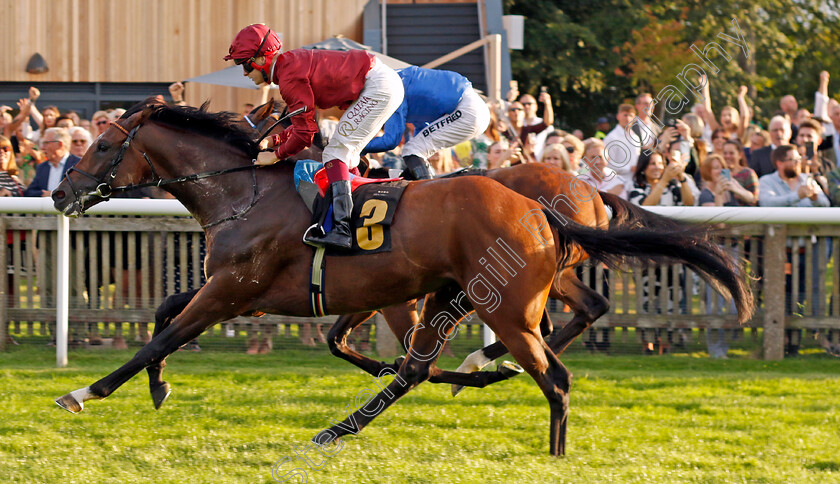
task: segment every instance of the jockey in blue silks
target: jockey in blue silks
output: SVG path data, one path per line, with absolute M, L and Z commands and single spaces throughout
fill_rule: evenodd
M 467 78 L 455 72 L 411 66 L 397 71 L 403 82 L 405 95 L 402 103 L 384 125 L 384 135 L 372 139 L 362 153 L 384 152 L 396 148 L 402 137 L 407 123 L 412 123 L 418 132 L 403 146 L 402 155 L 413 179 L 428 179 L 435 176 L 426 159 L 438 151 L 472 139 L 485 131 L 490 121 L 490 114 L 487 105 L 475 91 Z

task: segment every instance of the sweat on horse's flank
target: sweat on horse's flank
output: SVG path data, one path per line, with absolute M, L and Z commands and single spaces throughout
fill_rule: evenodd
M 732 359 L 724 361 L 685 357 L 609 357 L 568 354 L 564 359 L 576 376 L 569 427 L 571 451 L 560 461 L 545 454 L 547 412 L 541 391 L 525 377 L 480 389 L 468 389 L 453 400 L 446 385 L 422 385 L 382 416 L 382 424 L 343 441 L 345 448 L 318 471 L 307 470 L 311 482 L 391 483 L 396 482 L 660 482 L 836 482 L 840 464 L 840 441 L 836 438 L 840 417 L 839 360 L 818 356 L 778 362 Z M 170 358 L 174 391 L 166 406 L 156 412 L 150 404 L 145 380 L 133 379 L 103 405 L 95 405 L 71 419 L 51 402 L 55 393 L 84 383 L 124 361 L 124 352 L 71 352 L 71 368 L 54 369 L 51 350 L 24 346 L 0 355 L 0 392 L 4 397 L 4 417 L 0 422 L 0 468 L 5 482 L 100 482 L 182 482 L 271 483 L 271 466 L 307 443 L 316 431 L 344 415 L 344 408 L 362 389 L 372 387 L 371 377 L 319 350 L 279 352 L 263 357 L 224 352 L 198 353 L 178 352 Z M 447 357 L 441 365 L 451 369 L 461 360 Z

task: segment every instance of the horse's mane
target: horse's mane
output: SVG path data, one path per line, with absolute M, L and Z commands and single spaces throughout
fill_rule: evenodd
M 120 118 L 125 119 L 136 113 L 149 108 L 150 112 L 147 119 L 182 129 L 200 135 L 222 140 L 242 151 L 251 158 L 255 158 L 258 153 L 258 149 L 254 141 L 252 132 L 241 125 L 241 115 L 230 112 L 211 112 L 207 111 L 209 100 L 202 104 L 199 108 L 154 102 L 148 100 L 131 107 Z

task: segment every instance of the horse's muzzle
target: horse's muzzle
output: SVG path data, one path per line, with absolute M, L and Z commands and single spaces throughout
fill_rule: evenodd
M 74 217 L 79 216 L 82 212 L 81 206 L 78 200 L 72 199 L 74 197 L 68 197 L 68 193 L 61 189 L 57 189 L 52 192 L 51 197 L 54 202 L 54 206 L 56 210 L 62 213 L 66 216 Z

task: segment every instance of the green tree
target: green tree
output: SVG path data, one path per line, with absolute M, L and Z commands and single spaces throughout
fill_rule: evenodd
M 702 50 L 710 41 L 723 45 L 732 60 L 719 59 L 717 75 L 708 70 L 713 106 L 717 114 L 724 105 L 734 105 L 738 85 L 748 85 L 755 106 L 756 118 L 764 123 L 778 107 L 778 101 L 784 94 L 793 94 L 803 106 L 811 108 L 820 70 L 827 70 L 834 76 L 833 91 L 840 93 L 840 59 L 836 54 L 840 45 L 840 5 L 837 0 L 667 0 L 656 2 L 637 0 L 597 0 L 589 2 L 578 0 L 505 0 L 505 13 L 525 16 L 525 49 L 512 52 L 513 76 L 520 81 L 520 91 L 535 93 L 540 85 L 547 85 L 554 98 L 558 122 L 563 128 L 581 128 L 590 135 L 595 117 L 613 114 L 617 105 L 644 89 L 656 94 L 664 85 L 673 84 L 684 66 L 690 62 L 706 67 L 688 47 L 693 45 Z M 749 48 L 749 58 L 735 45 L 718 38 L 720 33 L 735 37 L 734 17 Z
M 505 0 L 505 13 L 525 16 L 525 44 L 523 50 L 511 52 L 512 76 L 520 82 L 520 92 L 536 94 L 541 86 L 547 86 L 553 98 L 557 124 L 565 129 L 580 128 L 588 135 L 594 132 L 596 117 L 614 115 L 617 104 L 623 99 L 634 95 L 632 84 L 621 69 L 624 65 L 623 53 L 616 48 L 630 40 L 633 31 L 644 24 L 644 13 L 639 0 L 558 1 L 554 0 Z

